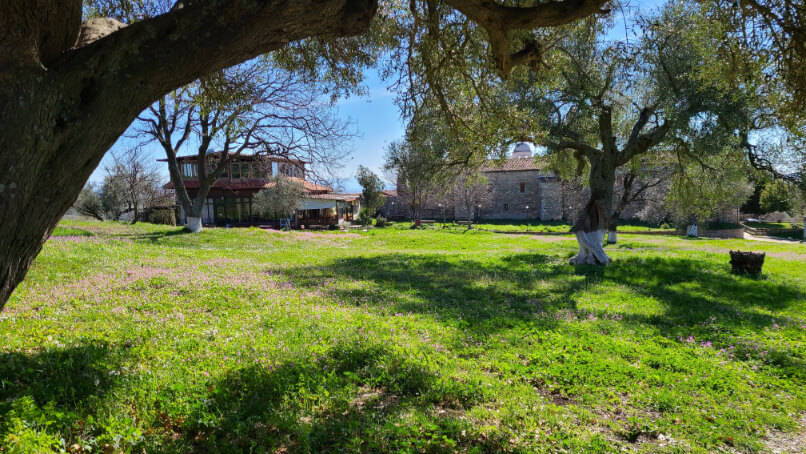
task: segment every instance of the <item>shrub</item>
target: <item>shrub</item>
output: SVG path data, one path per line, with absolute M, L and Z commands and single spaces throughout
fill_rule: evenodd
M 153 210 L 149 215 L 149 222 L 156 224 L 160 224 L 176 226 L 176 220 L 175 215 L 173 210 L 165 209 L 160 209 L 158 210 Z
M 777 180 L 766 185 L 762 191 L 760 197 L 760 206 L 765 213 L 778 212 L 785 212 L 791 216 L 796 216 L 802 203 L 798 189 L 793 185 L 785 181 Z
M 376 219 L 375 222 L 375 226 L 378 227 L 384 227 L 387 225 L 387 221 L 385 217 L 379 215 Z
M 357 221 L 363 226 L 367 226 L 372 224 L 372 218 L 371 216 L 368 208 L 365 207 L 360 210 Z

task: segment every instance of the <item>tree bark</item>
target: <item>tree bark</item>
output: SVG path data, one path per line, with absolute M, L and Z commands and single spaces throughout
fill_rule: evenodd
M 30 265 L 103 156 L 141 111 L 166 93 L 211 72 L 285 46 L 290 41 L 316 36 L 344 36 L 365 31 L 377 6 L 377 0 L 301 0 L 290 2 L 278 0 L 252 1 L 221 0 L 191 1 L 169 13 L 130 25 L 86 45 L 74 48 L 80 30 L 81 0 L 9 0 L 0 4 L 0 89 L 0 217 L 0 310 L 5 305 L 16 286 L 22 281 Z
M 132 225 L 137 223 L 139 214 L 139 210 L 138 203 L 136 202 L 134 202 L 133 209 L 133 218 L 131 222 Z
M 603 244 L 605 236 L 605 230 L 611 218 L 616 167 L 617 163 L 612 157 L 608 157 L 605 151 L 587 155 L 591 165 L 589 183 L 591 194 L 589 200 L 579 214 L 572 228 L 576 235 L 579 246 L 579 251 L 577 255 L 569 260 L 570 264 L 589 264 L 606 265 L 612 261 L 604 251 Z

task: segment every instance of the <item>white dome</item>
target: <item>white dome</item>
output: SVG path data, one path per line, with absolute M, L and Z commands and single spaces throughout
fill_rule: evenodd
M 532 149 L 530 145 L 526 142 L 518 143 L 513 152 L 513 158 L 532 158 Z

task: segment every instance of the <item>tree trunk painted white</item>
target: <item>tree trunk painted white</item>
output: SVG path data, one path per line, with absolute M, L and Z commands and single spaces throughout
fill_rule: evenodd
M 603 243 L 605 235 L 605 229 L 589 232 L 577 231 L 576 236 L 580 247 L 578 255 L 570 259 L 569 263 L 573 265 L 586 264 L 606 265 L 612 261 L 607 255 L 603 248 Z
M 687 228 L 687 236 L 690 237 L 698 237 L 698 226 L 695 224 L 690 224 Z
M 186 228 L 193 233 L 197 233 L 201 232 L 203 228 L 202 221 L 201 217 L 187 217 L 187 221 Z
M 607 244 L 617 244 L 617 231 L 615 230 L 608 230 L 607 235 Z

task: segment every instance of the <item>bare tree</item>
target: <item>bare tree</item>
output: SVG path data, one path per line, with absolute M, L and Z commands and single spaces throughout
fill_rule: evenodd
M 135 135 L 143 140 L 158 142 L 166 154 L 170 176 L 179 201 L 187 217 L 189 229 L 194 232 L 202 231 L 202 209 L 210 189 L 234 159 L 245 153 L 278 156 L 288 159 L 289 163 L 302 160 L 313 164 L 313 175 L 322 174 L 338 164 L 346 154 L 346 147 L 354 136 L 348 123 L 339 119 L 329 103 L 321 98 L 315 88 L 292 73 L 279 68 L 266 58 L 222 71 L 162 98 L 139 117 Z M 195 177 L 199 182 L 199 190 L 192 199 L 186 189 L 176 157 L 196 139 Z M 217 153 L 210 154 L 217 147 Z
M 73 208 L 80 214 L 84 216 L 92 217 L 100 221 L 105 220 L 105 212 L 101 198 L 101 191 L 96 184 L 90 182 L 82 190 L 73 205 Z
M 158 169 L 152 158 L 138 146 L 125 151 L 112 153 L 112 163 L 106 167 L 107 178 L 103 188 L 103 197 L 118 200 L 124 205 L 122 212 L 132 211 L 132 224 L 137 222 L 143 210 L 156 206 L 163 206 L 170 203 L 170 195 L 161 188 L 160 181 L 161 177 Z
M 452 189 L 450 193 L 455 206 L 460 207 L 465 214 L 468 225 L 468 229 L 472 228 L 472 224 L 476 207 L 489 201 L 492 196 L 491 188 L 486 178 L 477 171 L 463 171 L 456 178 Z

